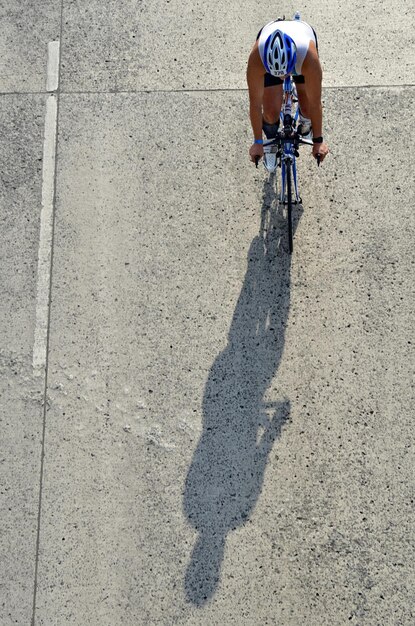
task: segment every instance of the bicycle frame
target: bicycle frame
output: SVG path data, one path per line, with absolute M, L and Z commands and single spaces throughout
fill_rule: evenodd
M 297 96 L 295 86 L 291 76 L 284 78 L 283 91 L 283 102 L 280 114 L 280 128 L 275 139 L 265 140 L 263 145 L 265 154 L 270 153 L 275 153 L 277 158 L 276 166 L 281 167 L 282 173 L 282 187 L 280 195 L 280 202 L 284 201 L 286 180 L 286 168 L 288 163 L 292 164 L 296 201 L 300 202 L 300 198 L 298 188 L 296 157 L 299 156 L 298 149 L 300 144 L 313 145 L 312 139 L 305 139 L 296 133 L 296 128 L 299 115 L 299 107 L 294 105 L 297 101 Z
M 302 138 L 296 130 L 299 114 L 299 110 L 296 90 L 292 77 L 288 76 L 284 79 L 283 88 L 283 102 L 280 114 L 280 129 L 274 138 L 264 142 L 264 165 L 271 174 L 279 167 L 281 168 L 281 185 L 278 200 L 281 205 L 287 206 L 287 211 L 289 242 L 289 249 L 291 254 L 293 247 L 293 228 L 292 205 L 301 204 L 301 198 L 299 193 L 296 160 L 299 155 L 298 149 L 301 144 L 313 145 L 312 140 Z M 266 156 L 271 154 L 275 156 L 271 159 Z
M 299 109 L 297 105 L 293 115 L 293 107 L 296 96 L 295 87 L 291 76 L 285 78 L 283 87 L 284 93 L 283 105 L 280 114 L 280 124 L 282 123 L 285 135 L 292 134 L 297 124 L 299 113 Z M 286 170 L 288 165 L 292 164 L 293 180 L 296 203 L 301 202 L 298 190 L 296 159 L 296 149 L 293 141 L 284 141 L 283 146 L 283 155 L 281 155 L 281 182 L 282 180 L 280 195 L 279 199 L 281 203 L 287 202 L 286 183 Z

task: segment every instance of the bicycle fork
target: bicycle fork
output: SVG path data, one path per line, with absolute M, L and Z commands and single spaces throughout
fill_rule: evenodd
M 287 152 L 285 152 L 284 156 L 281 157 L 281 188 L 280 193 L 279 200 L 281 204 L 287 204 L 287 167 L 292 167 L 292 178 L 295 198 L 294 202 L 298 205 L 301 201 L 298 190 L 297 175 L 296 160 L 294 155 Z
M 281 179 L 282 183 L 282 187 L 280 193 L 280 202 L 284 204 L 287 202 L 287 167 L 292 167 L 292 177 L 295 199 L 294 201 L 296 204 L 301 202 L 298 189 L 296 161 L 293 146 L 288 143 L 284 145 L 284 153 L 281 157 L 281 162 L 280 162 L 282 173 Z M 299 116 L 299 107 L 295 107 L 294 120 L 292 114 L 293 102 L 297 102 L 296 94 L 294 94 L 293 85 L 290 78 L 286 78 L 284 82 L 284 104 L 281 112 L 281 116 L 284 128 L 288 132 L 294 128 Z

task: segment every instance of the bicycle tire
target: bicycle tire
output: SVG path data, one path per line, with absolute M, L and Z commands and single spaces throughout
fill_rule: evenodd
M 288 231 L 288 235 L 289 251 L 291 255 L 293 251 L 293 226 L 292 203 L 292 173 L 291 164 L 287 164 L 286 171 L 287 198 L 287 211 Z

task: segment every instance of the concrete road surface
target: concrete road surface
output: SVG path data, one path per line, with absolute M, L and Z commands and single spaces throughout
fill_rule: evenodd
M 412 11 L 395 0 L 284 4 L 161 2 L 6 1 L 1 8 L 0 103 L 1 146 L 0 231 L 1 279 L 0 332 L 1 440 L 0 625 L 153 625 L 410 626 L 415 624 L 414 463 L 414 197 L 413 162 L 414 60 Z M 260 27 L 280 14 L 291 16 L 297 8 L 318 33 L 324 76 L 324 133 L 332 153 L 319 170 L 305 148 L 298 163 L 303 205 L 297 209 L 293 256 L 287 253 L 286 222 L 274 201 L 275 179 L 249 162 L 247 154 L 251 139 L 245 79 L 247 55 Z

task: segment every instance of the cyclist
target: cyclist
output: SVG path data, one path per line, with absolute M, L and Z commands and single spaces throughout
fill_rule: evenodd
M 330 150 L 322 138 L 322 112 L 321 93 L 322 71 L 318 55 L 317 37 L 313 28 L 305 22 L 296 19 L 288 20 L 279 18 L 263 27 L 258 35 L 249 57 L 247 69 L 247 77 L 250 105 L 250 118 L 254 136 L 254 142 L 249 151 L 251 161 L 263 156 L 263 147 L 262 130 L 268 139 L 273 138 L 278 130 L 279 120 L 283 97 L 283 78 L 291 73 L 296 86 L 300 110 L 298 130 L 303 136 L 313 133 L 313 156 L 323 161 Z

